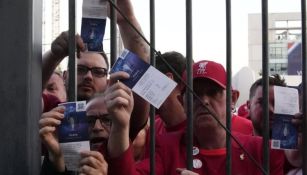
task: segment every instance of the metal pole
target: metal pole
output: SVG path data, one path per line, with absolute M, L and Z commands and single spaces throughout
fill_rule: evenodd
M 151 104 L 150 109 L 150 175 L 155 175 L 155 109 Z M 150 59 L 151 65 L 155 67 L 156 62 L 155 57 L 155 53 L 153 49 L 154 47 L 155 49 L 155 0 L 150 0 L 150 40 L 151 44 L 150 51 Z
M 269 129 L 269 110 L 268 106 L 269 98 L 269 92 L 268 90 L 269 86 L 268 57 L 268 1 L 266 0 L 262 0 L 262 70 L 263 90 L 263 112 L 263 119 L 264 124 L 263 133 L 263 167 L 264 169 L 267 173 L 269 175 L 270 170 L 269 163 L 270 162 L 269 155 L 269 149 L 270 151 L 269 144 L 269 134 L 270 136 Z
M 230 0 L 226 0 L 226 55 L 227 53 L 226 58 L 227 82 L 227 87 L 226 96 L 227 94 L 226 101 L 226 110 L 227 114 L 226 121 L 226 125 L 227 129 L 231 131 L 231 127 L 232 109 L 231 110 L 232 96 L 231 87 L 232 81 L 231 83 L 232 77 L 232 57 L 231 30 L 231 2 Z M 226 138 L 226 146 L 227 150 L 226 159 L 226 173 L 227 175 L 231 175 L 232 168 L 231 167 L 231 137 L 229 133 L 227 133 Z
M 77 97 L 76 92 L 77 88 L 76 87 L 76 70 L 75 49 L 76 42 L 75 39 L 75 13 L 76 15 L 75 9 L 76 5 L 75 4 L 75 0 L 69 0 L 69 55 L 68 70 L 69 74 L 68 91 L 68 100 L 70 101 L 74 101 L 78 100 L 75 98 Z
M 111 37 L 110 42 L 110 53 L 111 51 L 110 58 L 110 66 L 112 67 L 115 62 L 117 58 L 117 25 L 116 27 L 117 21 L 117 17 L 115 8 L 111 5 L 110 6 L 110 33 Z M 116 6 L 117 1 L 118 0 L 113 0 L 113 1 Z
M 0 147 L 0 174 L 11 175 L 19 174 L 28 175 L 38 175 L 40 171 L 41 158 L 38 122 L 41 114 L 42 68 L 41 70 L 42 56 L 42 0 L 18 0 L 14 1 L 8 0 L 1 0 L 0 7 L 0 37 L 4 42 L 0 42 L 1 54 L 1 61 L 0 68 L 1 72 L 0 93 L 1 118 L 0 127 L 1 133 L 0 138 L 1 142 Z
M 302 167 L 303 171 L 303 175 L 307 175 L 307 138 L 307 116 L 306 118 L 307 110 L 307 93 L 306 87 L 307 79 L 307 75 L 306 70 L 307 72 L 307 68 L 306 57 L 307 59 L 306 50 L 306 0 L 301 0 L 301 23 L 302 27 L 301 31 L 302 35 L 302 76 L 303 98 L 303 117 L 304 115 L 303 122 L 303 137 L 302 135 L 303 141 L 303 165 Z
M 193 89 L 192 61 L 193 57 L 192 46 L 192 0 L 186 0 L 186 47 L 187 69 L 187 81 L 189 86 Z M 192 171 L 193 167 L 193 159 L 192 155 L 193 147 L 193 94 L 187 88 L 187 93 L 186 91 L 187 97 L 187 125 L 187 169 Z

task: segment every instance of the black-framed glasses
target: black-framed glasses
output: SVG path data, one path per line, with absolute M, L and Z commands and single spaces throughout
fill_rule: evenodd
M 97 120 L 99 120 L 101 125 L 105 125 L 110 127 L 112 123 L 111 118 L 110 120 L 109 114 L 106 114 L 102 115 L 87 115 L 87 120 L 90 126 L 94 126 Z
M 82 65 L 78 65 L 77 67 L 77 71 L 78 75 L 84 76 L 85 75 L 89 72 L 87 71 L 91 71 L 92 75 L 99 78 L 104 77 L 106 76 L 108 72 L 106 68 L 98 67 L 94 67 L 90 68 L 86 66 Z

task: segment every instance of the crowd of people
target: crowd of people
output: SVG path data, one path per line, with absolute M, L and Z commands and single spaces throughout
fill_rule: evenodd
M 81 37 L 76 35 L 78 51 L 77 58 L 77 101 L 86 100 L 86 115 L 89 126 L 90 151 L 82 151 L 77 173 L 84 175 L 133 175 L 150 174 L 149 154 L 150 150 L 149 141 L 149 103 L 136 94 L 121 81 L 129 78 L 129 74 L 121 71 L 109 74 L 109 62 L 105 52 L 87 52 Z M 226 96 L 227 74 L 225 68 L 219 63 L 208 60 L 202 60 L 194 63 L 192 72 L 194 97 L 193 108 L 193 170 L 186 170 L 187 159 L 186 152 L 186 129 L 187 121 L 186 88 L 183 82 L 187 81 L 186 72 L 186 58 L 180 53 L 173 50 L 156 57 L 156 68 L 170 79 L 174 80 L 178 84 L 156 112 L 155 125 L 156 150 L 155 155 L 155 170 L 157 175 L 206 175 L 210 174 L 219 175 L 226 174 L 226 131 L 221 125 L 226 125 Z M 44 150 L 41 174 L 45 175 L 64 174 L 68 175 L 76 173 L 67 169 L 57 135 L 57 129 L 64 117 L 65 108 L 57 104 L 67 102 L 67 84 L 69 77 L 67 72 L 59 73 L 56 69 L 57 65 L 68 55 L 68 32 L 62 32 L 53 42 L 50 50 L 43 55 L 43 73 L 42 77 L 43 91 L 42 100 L 43 112 L 39 124 L 39 132 Z M 231 133 L 243 146 L 244 150 L 233 140 L 231 140 L 232 162 L 231 174 L 263 174 L 262 170 L 249 158 L 246 152 L 253 157 L 256 162 L 261 165 L 263 160 L 262 149 L 262 137 L 265 133 L 263 123 L 263 107 L 262 78 L 251 85 L 249 98 L 244 106 L 243 114 L 235 113 L 231 114 Z M 302 159 L 301 136 L 299 133 L 298 150 L 280 150 L 270 149 L 270 174 L 276 175 L 301 173 Z M 117 22 L 121 37 L 125 48 L 136 54 L 145 62 L 149 63 L 149 46 L 120 14 L 117 14 Z M 269 76 L 269 114 L 270 120 L 274 119 L 274 86 L 286 86 L 286 82 L 279 75 Z M 117 0 L 117 6 L 132 24 L 141 32 L 141 28 L 134 14 L 131 0 Z M 230 108 L 235 109 L 240 93 L 237 89 L 231 89 L 232 94 Z M 298 113 L 293 118 L 292 122 L 300 129 L 302 114 Z M 164 61 L 168 62 L 173 69 L 167 67 Z

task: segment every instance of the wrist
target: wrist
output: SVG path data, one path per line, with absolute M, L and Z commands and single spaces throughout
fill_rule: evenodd
M 49 153 L 49 159 L 51 163 L 52 161 L 52 163 L 58 172 L 63 172 L 65 171 L 65 167 L 64 156 L 62 154 L 57 156 L 55 156 Z
M 112 133 L 120 134 L 129 133 L 129 123 L 128 125 L 124 125 L 118 124 L 115 122 L 113 122 L 112 125 L 111 129 Z

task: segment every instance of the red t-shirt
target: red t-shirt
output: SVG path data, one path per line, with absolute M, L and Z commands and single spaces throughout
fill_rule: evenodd
M 176 168 L 186 168 L 186 151 L 185 136 L 184 132 L 175 132 L 163 135 L 158 139 L 156 143 L 155 165 L 156 175 L 178 175 Z M 193 171 L 201 175 L 209 175 L 214 174 L 221 175 L 226 174 L 226 161 L 225 148 L 212 150 L 203 150 L 195 151 L 195 155 L 193 157 Z M 120 156 L 114 159 L 109 159 L 109 175 L 116 175 L 123 174 L 132 175 L 142 175 L 149 174 L 149 159 L 146 159 L 136 164 L 134 162 L 131 147 Z M 238 175 L 240 174 L 245 175 L 249 174 L 254 175 L 262 175 L 262 173 L 236 143 L 232 142 L 232 174 Z M 261 166 L 262 162 L 262 140 L 260 137 L 245 135 L 237 133 L 233 135 L 241 142 L 244 147 L 254 158 Z M 283 151 L 277 150 L 270 150 L 270 175 L 282 175 L 283 171 L 284 155 Z
M 246 135 L 253 135 L 253 126 L 251 121 L 247 119 L 240 116 L 238 116 L 234 114 L 232 116 L 232 131 L 238 132 Z
M 159 135 L 164 134 L 170 132 L 183 131 L 186 127 L 187 123 L 186 120 L 185 120 L 178 124 L 174 126 L 170 127 L 166 127 L 164 122 L 163 121 L 160 117 L 160 115 L 156 115 L 155 120 L 155 131 L 156 135 Z
M 240 116 L 233 114 L 232 117 L 232 131 L 233 131 L 248 135 L 253 135 L 253 126 L 251 121 Z M 187 123 L 186 119 L 182 122 L 174 126 L 170 127 L 165 127 L 165 125 L 161 118 L 157 114 L 155 121 L 155 129 L 156 135 L 159 135 L 164 134 L 170 132 L 174 132 L 181 131 L 185 130 Z
M 159 115 L 157 115 L 155 121 L 155 128 L 156 138 L 160 136 L 161 135 L 171 132 L 175 132 L 184 131 L 186 127 L 187 123 L 186 119 L 182 122 L 174 126 L 170 127 L 165 127 L 165 123 L 162 120 Z M 233 131 L 248 135 L 253 135 L 253 126 L 251 121 L 241 117 L 234 114 L 233 113 L 232 120 L 232 131 Z M 144 155 L 143 157 L 144 159 L 149 157 L 150 153 L 149 154 L 150 140 L 150 135 L 149 128 L 146 132 L 146 140 L 145 144 Z

